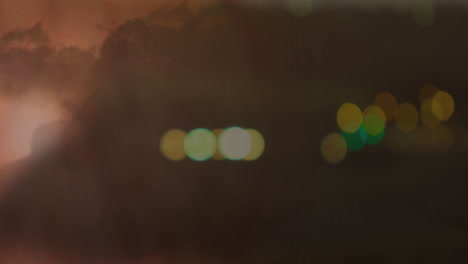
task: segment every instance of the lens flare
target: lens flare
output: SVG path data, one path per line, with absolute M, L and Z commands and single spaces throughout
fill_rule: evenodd
M 184 144 L 184 148 L 186 153 L 192 160 L 199 161 L 204 161 L 209 159 L 215 154 L 216 150 L 216 138 L 212 132 L 207 129 L 201 128 L 191 131 L 185 138 Z
M 168 159 L 174 161 L 179 161 L 185 159 L 184 141 L 187 134 L 181 130 L 175 129 L 169 131 L 162 136 L 160 142 L 160 149 L 163 155 Z
M 350 103 L 344 103 L 339 109 L 337 113 L 337 117 L 336 117 L 339 128 L 343 131 L 347 133 L 351 133 L 351 134 L 357 131 L 360 127 L 363 121 L 363 116 L 361 111 L 359 107 L 354 104 Z
M 220 151 L 224 157 L 230 160 L 239 160 L 243 159 L 251 152 L 252 142 L 250 134 L 246 130 L 239 127 L 232 127 L 225 130 L 220 136 L 219 141 L 219 145 Z
M 265 143 L 264 138 L 261 133 L 254 129 L 247 129 L 246 131 L 248 132 L 251 138 L 251 148 L 249 153 L 244 159 L 244 160 L 251 161 L 256 160 L 263 154 L 265 146 Z
M 326 161 L 332 164 L 336 164 L 342 161 L 346 157 L 347 153 L 347 144 L 344 138 L 340 135 L 336 133 L 331 133 L 326 136 L 323 140 L 321 146 L 321 151 L 322 155 Z
M 412 104 L 408 103 L 402 103 L 398 108 L 398 110 L 396 116 L 396 122 L 400 130 L 406 132 L 410 132 L 414 130 L 417 126 L 418 125 L 419 117 L 417 109 Z

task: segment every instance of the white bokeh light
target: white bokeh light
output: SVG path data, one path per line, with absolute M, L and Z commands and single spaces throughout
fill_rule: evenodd
M 251 150 L 252 142 L 250 134 L 245 130 L 239 127 L 232 127 L 225 130 L 221 135 L 219 139 L 219 145 L 220 151 L 225 158 L 232 160 L 240 160 L 245 158 L 249 154 Z

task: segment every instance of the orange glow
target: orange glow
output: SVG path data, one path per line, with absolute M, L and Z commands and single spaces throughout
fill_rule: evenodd
M 388 122 L 392 121 L 395 117 L 398 106 L 398 102 L 395 96 L 388 92 L 381 92 L 381 93 L 377 95 L 375 99 L 374 104 L 379 107 L 384 111 L 386 118 L 387 122 Z
M 45 98 L 30 96 L 20 99 L 10 99 L 2 98 L 0 105 L 0 133 L 3 135 L 0 138 L 0 164 L 4 164 L 10 162 L 23 158 L 31 153 L 31 145 L 33 136 L 36 131 L 41 125 L 45 125 L 51 122 L 57 121 L 63 118 L 63 114 L 57 106 Z
M 135 5 L 135 1 L 121 0 L 97 0 L 75 1 L 39 0 L 0 0 L 0 34 L 19 28 L 28 28 L 39 22 L 43 22 L 43 28 L 49 32 L 52 41 L 61 45 L 70 46 L 75 45 L 86 48 L 91 46 L 100 44 L 107 35 L 107 31 L 120 24 L 130 19 L 148 15 L 162 4 L 176 5 L 181 2 L 180 0 L 168 1 L 157 0 L 153 1 L 139 1 Z
M 218 146 L 216 149 L 216 151 L 212 158 L 215 160 L 225 160 L 225 158 L 221 153 Z M 223 133 L 224 129 L 216 129 L 212 131 L 212 132 L 216 138 L 216 142 L 219 142 L 220 135 Z

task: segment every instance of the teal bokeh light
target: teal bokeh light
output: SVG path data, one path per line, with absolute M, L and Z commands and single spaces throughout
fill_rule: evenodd
M 346 132 L 342 131 L 341 134 L 345 140 L 350 151 L 358 151 L 362 149 L 366 143 L 367 141 L 368 136 L 366 130 L 365 130 L 362 125 L 356 132 L 351 134 Z
M 383 139 L 385 135 L 385 128 L 381 133 L 375 136 L 367 134 L 367 144 L 370 145 L 376 145 L 380 143 Z

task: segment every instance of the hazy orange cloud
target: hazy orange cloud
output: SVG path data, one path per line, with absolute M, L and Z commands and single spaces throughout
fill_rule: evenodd
M 82 1 L 64 0 L 0 0 L 0 34 L 19 28 L 29 28 L 38 22 L 42 21 L 44 30 L 48 32 L 53 42 L 57 44 L 66 46 L 75 45 L 86 48 L 95 45 L 99 45 L 105 37 L 107 33 L 106 28 L 110 29 L 113 27 L 133 18 L 148 15 L 165 1 L 159 0 L 142 0 L 138 1 L 128 0 L 86 0 Z M 171 1 L 172 4 L 179 1 Z

